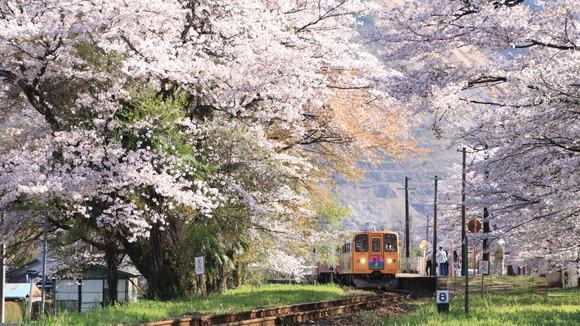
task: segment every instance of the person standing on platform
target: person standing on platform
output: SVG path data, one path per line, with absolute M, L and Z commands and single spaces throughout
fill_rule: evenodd
M 460 262 L 459 257 L 457 251 L 458 250 L 453 250 L 453 260 L 454 272 L 455 272 L 454 276 L 459 276 L 460 272 Z
M 439 267 L 439 275 L 443 276 L 447 276 L 448 272 L 448 258 L 446 253 L 441 246 L 440 248 L 439 246 L 439 250 L 436 255 L 436 260 Z
M 504 264 L 505 246 L 505 242 L 501 237 L 495 244 L 495 246 L 493 250 L 494 256 L 494 274 L 504 275 L 503 274 Z
M 431 276 L 433 266 L 432 265 L 432 255 L 430 250 L 428 250 L 426 256 L 425 255 L 426 263 L 426 268 L 425 270 L 426 276 Z

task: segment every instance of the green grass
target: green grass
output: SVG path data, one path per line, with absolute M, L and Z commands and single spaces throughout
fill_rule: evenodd
M 408 325 L 434 325 L 457 326 L 461 325 L 478 326 L 500 326 L 523 325 L 537 326 L 542 325 L 551 326 L 580 325 L 580 293 L 576 287 L 566 289 L 549 289 L 547 297 L 531 294 L 506 295 L 490 293 L 482 295 L 476 294 L 470 294 L 468 307 L 469 313 L 465 314 L 465 297 L 459 297 L 451 300 L 448 313 L 437 311 L 437 306 L 434 299 L 418 301 L 413 304 L 417 310 L 407 315 L 385 319 L 369 312 L 362 313 L 363 318 L 369 326 L 395 325 L 399 326 Z
M 23 320 L 24 316 L 24 311 L 21 305 L 17 303 L 8 301 L 9 302 L 5 302 L 5 310 L 6 308 L 5 318 L 7 323 L 15 323 L 20 322 Z
M 464 311 L 464 296 L 451 299 L 449 313 L 438 313 L 434 297 L 409 303 L 416 309 L 406 316 L 386 318 L 373 311 L 359 313 L 367 326 L 399 325 L 491 326 L 530 325 L 580 325 L 580 293 L 577 288 L 561 289 L 550 289 L 547 296 L 534 294 L 537 290 L 532 278 L 507 277 L 503 278 L 494 276 L 485 279 L 485 291 L 479 290 L 477 284 L 481 284 L 481 278 L 475 278 L 472 285 L 470 279 L 469 314 Z M 231 290 L 222 295 L 216 294 L 204 298 L 193 296 L 167 302 L 151 301 L 142 301 L 83 313 L 63 314 L 57 317 L 44 318 L 33 324 L 37 326 L 62 326 L 66 325 L 93 326 L 127 323 L 131 324 L 152 322 L 171 317 L 175 318 L 187 312 L 219 313 L 249 310 L 262 307 L 268 307 L 336 299 L 361 294 L 361 292 L 345 292 L 335 285 L 266 285 L 253 287 L 245 286 Z M 447 286 L 453 288 L 452 283 L 448 282 Z
M 262 286 L 243 286 L 229 291 L 224 294 L 213 294 L 202 299 L 199 295 L 182 298 L 166 302 L 144 300 L 119 306 L 109 307 L 105 309 L 72 314 L 62 313 L 57 317 L 46 317 L 36 321 L 34 326 L 62 326 L 66 325 L 83 326 L 96 326 L 125 323 L 131 324 L 152 322 L 161 320 L 165 318 L 176 318 L 185 313 L 191 312 L 214 313 L 222 313 L 251 310 L 257 308 L 287 305 L 337 299 L 360 294 L 361 293 L 347 293 L 335 285 L 264 285 Z

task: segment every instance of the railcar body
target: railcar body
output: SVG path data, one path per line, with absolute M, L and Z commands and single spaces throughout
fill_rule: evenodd
M 369 232 L 357 232 L 342 245 L 338 251 L 338 265 L 333 269 L 328 270 L 320 269 L 319 280 L 333 280 L 344 285 L 354 285 L 358 287 L 395 287 L 397 282 L 395 274 L 400 273 L 400 264 L 399 241 L 397 233 L 385 231 L 371 231 Z

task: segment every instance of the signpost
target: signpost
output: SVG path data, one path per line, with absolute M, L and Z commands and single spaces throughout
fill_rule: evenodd
M 464 249 L 462 253 L 463 259 L 463 265 L 462 272 L 465 277 L 465 301 L 464 306 L 465 314 L 469 312 L 468 302 L 469 304 L 469 288 L 468 286 L 469 272 L 467 260 L 468 260 L 468 237 L 466 234 L 463 238 L 463 247 Z M 475 234 L 481 229 L 481 222 L 475 219 L 468 222 L 467 225 L 468 230 Z M 475 253 L 476 248 L 474 246 L 474 276 L 476 273 L 475 265 L 476 257 L 476 251 Z M 464 156 L 465 154 L 465 148 L 464 150 Z
M 489 275 L 489 261 L 485 260 L 482 260 L 478 262 L 478 270 L 482 277 L 481 290 L 481 294 L 483 298 L 484 288 L 484 275 Z
M 438 311 L 439 312 L 448 312 L 449 310 L 449 299 L 450 301 L 449 295 L 449 291 L 447 290 L 437 290 L 436 293 L 436 300 Z
M 204 273 L 205 275 L 204 257 L 202 256 L 200 257 L 195 257 L 195 265 L 196 275 L 199 275 L 199 286 L 200 286 L 202 301 L 204 298 Z
M 475 234 L 476 233 L 481 229 L 481 222 L 478 220 L 474 219 L 474 220 L 469 221 L 468 225 L 468 229 L 473 233 Z
M 202 257 L 196 257 L 195 260 L 196 275 L 200 275 L 205 274 L 204 259 L 203 255 Z
M 478 270 L 480 274 L 484 275 L 488 275 L 489 273 L 489 261 L 483 260 L 482 260 L 478 262 Z
M 480 230 L 482 225 L 480 221 L 476 219 L 472 220 L 468 223 L 468 228 L 472 233 L 476 234 Z M 474 263 L 473 267 L 474 271 L 474 276 L 477 275 L 476 252 L 476 248 L 474 245 Z M 468 276 L 468 269 L 467 271 L 466 270 Z

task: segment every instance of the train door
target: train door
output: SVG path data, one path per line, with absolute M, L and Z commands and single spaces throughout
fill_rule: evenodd
M 382 243 L 382 234 L 371 234 L 370 237 L 371 249 L 369 253 L 368 262 L 369 262 L 368 266 L 371 271 L 382 271 L 385 266 L 385 259 L 384 254 L 382 248 L 383 248 Z
M 384 233 L 384 250 L 385 268 L 383 272 L 389 274 L 394 274 L 399 273 L 400 267 L 400 258 L 398 238 L 395 233 Z
M 369 234 L 365 233 L 363 234 L 356 234 L 354 240 L 354 251 L 352 254 L 352 264 L 353 268 L 352 273 L 357 274 L 363 274 L 368 273 L 369 243 Z

